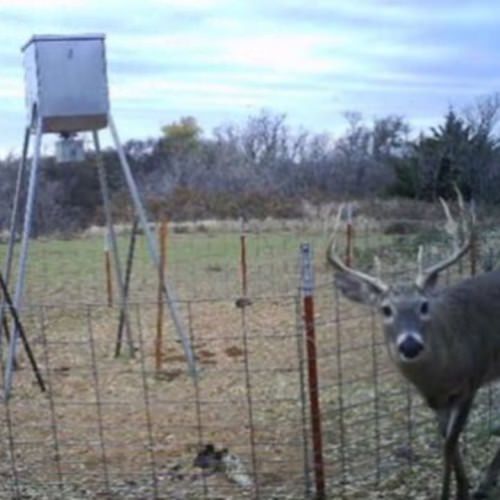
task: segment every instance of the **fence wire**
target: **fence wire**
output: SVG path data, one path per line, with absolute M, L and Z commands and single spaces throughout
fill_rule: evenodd
M 299 242 L 308 239 L 316 248 L 314 310 L 323 464 L 327 498 L 426 498 L 438 490 L 441 463 L 440 442 L 433 416 L 389 363 L 378 319 L 371 310 L 356 306 L 340 297 L 323 262 L 324 234 L 249 235 L 246 239 L 247 303 L 237 303 L 242 296 L 239 235 L 225 235 L 221 241 L 210 235 L 181 235 L 170 235 L 166 270 L 180 293 L 178 307 L 186 323 L 200 373 L 196 380 L 191 378 L 171 320 L 165 317 L 161 370 L 156 365 L 157 310 L 155 272 L 147 267 L 144 244 L 139 237 L 128 303 L 134 352 L 113 357 L 120 315 L 117 299 L 108 305 L 101 246 L 87 242 L 35 242 L 27 280 L 28 292 L 21 318 L 48 390 L 40 392 L 29 363 L 21 351 L 14 379 L 14 392 L 0 415 L 0 498 L 73 499 L 101 498 L 132 499 L 297 499 L 314 497 L 317 468 L 312 431 L 303 299 L 300 289 Z M 467 465 L 475 474 L 493 451 L 491 434 L 498 431 L 498 387 L 490 386 L 480 393 L 464 441 Z M 389 263 L 386 274 L 398 276 L 414 271 L 409 263 L 420 235 L 401 239 L 357 230 L 352 259 L 366 268 L 376 250 Z M 128 238 L 121 238 L 120 249 L 126 256 Z M 448 282 L 457 279 L 456 273 L 447 275 Z M 441 252 L 442 241 L 431 252 Z

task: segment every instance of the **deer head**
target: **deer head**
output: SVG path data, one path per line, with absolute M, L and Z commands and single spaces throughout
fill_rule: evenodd
M 336 271 L 335 284 L 347 298 L 356 302 L 375 306 L 381 315 L 386 339 L 391 356 L 399 365 L 413 363 L 426 358 L 430 354 L 431 344 L 428 338 L 428 332 L 433 321 L 433 306 L 435 301 L 439 299 L 434 290 L 440 273 L 458 261 L 471 247 L 473 234 L 472 225 L 468 223 L 468 230 L 463 242 L 460 242 L 459 233 L 460 224 L 455 221 L 446 202 L 440 199 L 447 221 L 445 228 L 454 240 L 454 249 L 447 258 L 428 268 L 423 268 L 423 247 L 419 248 L 417 260 L 418 266 L 418 273 L 413 283 L 399 284 L 389 284 L 383 281 L 380 276 L 373 276 L 354 269 L 344 264 L 335 251 L 337 229 L 340 221 L 341 206 L 337 215 L 334 233 L 328 246 L 327 260 Z M 457 188 L 458 201 L 463 223 L 466 219 L 463 198 Z M 380 268 L 379 263 L 375 267 Z

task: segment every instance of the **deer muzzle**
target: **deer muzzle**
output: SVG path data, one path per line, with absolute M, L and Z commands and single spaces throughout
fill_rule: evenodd
M 417 360 L 420 355 L 424 350 L 424 343 L 422 338 L 420 334 L 416 332 L 404 332 L 399 335 L 397 339 L 397 345 L 398 351 L 401 361 L 406 362 L 411 362 Z

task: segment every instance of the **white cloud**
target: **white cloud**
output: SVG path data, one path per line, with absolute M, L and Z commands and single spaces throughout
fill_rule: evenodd
M 332 59 L 318 56 L 316 51 L 324 42 L 321 38 L 313 35 L 303 35 L 283 34 L 278 37 L 272 33 L 255 37 L 249 36 L 232 38 L 228 43 L 218 47 L 222 60 L 231 63 L 243 63 L 247 66 L 255 67 L 271 71 L 301 73 L 320 73 L 332 69 Z
M 136 133 L 144 136 L 156 134 L 161 124 L 182 114 L 194 114 L 207 130 L 222 120 L 237 119 L 264 106 L 287 113 L 292 121 L 301 120 L 306 125 L 321 129 L 337 127 L 339 110 L 356 109 L 366 113 L 402 113 L 422 123 L 430 117 L 439 118 L 450 102 L 460 105 L 474 96 L 498 89 L 500 70 L 495 54 L 499 39 L 496 26 L 500 18 L 500 6 L 487 1 L 375 0 L 346 1 L 320 0 L 311 3 L 304 0 L 248 0 L 236 2 L 227 0 L 115 0 L 54 0 L 43 2 L 36 0 L 0 0 L 0 151 L 16 146 L 24 123 L 24 92 L 20 46 L 35 33 L 105 32 L 107 36 L 107 52 L 113 109 L 124 125 L 120 126 L 124 140 Z
M 24 99 L 24 89 L 17 78 L 2 76 L 0 73 L 0 100 L 8 99 Z

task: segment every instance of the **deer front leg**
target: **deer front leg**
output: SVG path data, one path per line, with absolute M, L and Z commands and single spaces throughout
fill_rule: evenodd
M 449 409 L 438 411 L 438 416 L 441 433 L 444 437 L 443 455 L 444 461 L 444 465 L 441 496 L 441 500 L 449 500 L 451 484 L 451 474 L 453 470 L 455 474 L 457 491 L 456 500 L 469 500 L 469 484 L 462 461 L 458 444 L 459 437 L 467 421 L 468 416 L 472 403 L 471 398 L 464 401 L 456 401 Z
M 454 459 L 455 475 L 457 487 L 457 499 L 463 500 L 467 500 L 470 498 L 469 494 L 470 486 L 461 457 L 461 454 L 457 443 L 455 451 Z

